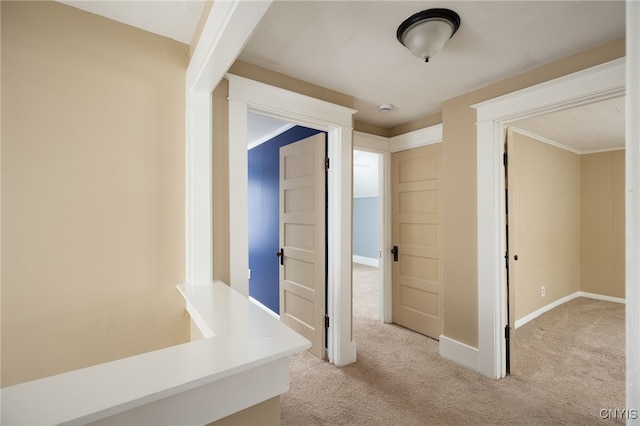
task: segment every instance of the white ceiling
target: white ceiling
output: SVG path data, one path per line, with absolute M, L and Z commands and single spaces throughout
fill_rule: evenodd
M 532 134 L 544 137 L 550 142 L 567 148 L 578 153 L 586 153 L 604 150 L 622 149 L 625 145 L 625 96 L 534 117 L 514 122 L 513 126 Z
M 134 1 L 102 0 L 57 0 L 60 2 L 91 13 L 95 14 L 182 42 L 190 45 L 196 27 L 201 16 L 205 1 L 195 0 L 178 1 L 164 0 L 140 0 Z
M 624 36 L 624 1 L 368 1 L 277 1 L 270 7 L 239 59 L 355 97 L 356 120 L 389 127 L 439 112 L 444 101 L 533 68 Z M 441 52 L 427 64 L 414 56 L 395 39 L 398 25 L 409 16 L 424 9 L 444 6 L 455 10 L 461 17 L 461 27 Z M 380 103 L 391 103 L 395 110 L 382 114 L 376 109 Z
M 354 97 L 358 120 L 386 127 L 391 127 L 441 111 L 444 101 L 528 70 L 624 36 L 624 2 L 620 0 L 592 1 L 381 1 L 375 0 L 353 1 L 291 1 L 275 0 L 239 59 Z M 186 43 L 190 42 L 203 7 L 204 1 L 76 1 L 64 3 Z M 461 27 L 442 52 L 427 63 L 411 55 L 396 39 L 397 26 L 412 13 L 434 7 L 449 7 L 461 16 Z M 596 112 L 586 109 L 571 112 L 572 119 L 591 125 L 590 135 L 601 134 L 616 137 L 623 131 L 610 123 L 615 111 L 604 112 L 598 108 Z M 518 123 L 521 128 L 532 126 L 543 131 L 555 131 L 552 136 L 540 135 L 555 140 L 565 126 L 562 115 L 544 122 Z M 377 106 L 382 103 L 393 104 L 394 110 L 388 113 L 378 113 Z M 601 113 L 608 117 L 602 120 L 593 117 Z

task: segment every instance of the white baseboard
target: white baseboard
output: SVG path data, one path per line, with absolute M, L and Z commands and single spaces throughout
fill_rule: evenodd
M 559 299 L 549 304 L 544 306 L 533 312 L 515 321 L 515 330 L 543 314 L 558 306 L 576 298 L 581 296 L 579 291 Z
M 443 357 L 463 366 L 478 371 L 478 365 L 479 353 L 478 349 L 452 339 L 445 336 L 441 335 L 439 339 L 439 354 Z
M 625 299 L 580 291 L 574 293 L 557 300 L 523 317 L 515 322 L 515 327 L 516 329 L 522 326 L 548 311 L 578 297 L 583 297 L 606 301 L 620 303 L 626 303 Z
M 362 264 L 375 267 L 379 267 L 379 259 L 375 258 L 364 257 L 362 256 L 353 255 L 353 262 L 355 263 Z
M 249 295 L 249 300 L 272 316 L 278 319 L 279 319 L 279 315 L 266 306 L 261 303 L 257 300 L 250 296 Z
M 585 297 L 600 300 L 617 303 L 626 304 L 626 299 L 622 298 L 615 297 L 603 295 L 592 293 L 580 291 L 578 292 L 580 297 Z

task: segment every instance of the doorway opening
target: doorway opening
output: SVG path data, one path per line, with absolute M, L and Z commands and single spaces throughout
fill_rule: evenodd
M 505 185 L 502 167 L 504 140 L 502 136 L 507 125 L 518 120 L 546 113 L 621 96 L 625 90 L 625 61 L 621 58 L 601 65 L 474 105 L 477 110 L 477 165 L 478 247 L 483 247 L 478 252 L 478 308 L 479 316 L 478 369 L 482 374 L 494 378 L 503 378 L 506 373 L 506 343 L 504 337 L 504 329 L 506 325 L 506 280 L 505 253 L 506 241 L 505 210 Z
M 507 372 L 523 376 L 535 370 L 541 373 L 568 357 L 575 358 L 576 368 L 593 354 L 598 353 L 598 358 L 588 361 L 593 374 L 600 368 L 619 372 L 617 378 L 624 374 L 624 350 L 613 342 L 588 334 L 592 332 L 618 340 L 624 340 L 624 251 L 624 180 L 625 146 L 624 125 L 625 115 L 624 96 L 608 99 L 512 122 L 507 129 L 507 151 L 505 209 L 507 216 L 507 263 L 508 303 L 511 331 L 507 347 Z M 558 327 L 549 327 L 550 316 L 572 318 Z M 623 392 L 624 386 L 622 382 L 607 393 Z M 590 345 L 581 345 L 580 341 L 590 341 Z M 606 367 L 601 361 L 609 358 Z M 530 345 L 533 339 L 539 344 Z
M 357 292 L 354 288 L 354 317 L 360 308 L 377 306 L 376 312 L 362 312 L 363 315 L 374 316 L 380 321 L 384 321 L 384 299 L 383 280 L 385 267 L 382 254 L 384 237 L 384 228 L 383 224 L 384 212 L 384 195 L 383 156 L 379 153 L 357 148 L 354 152 L 353 165 L 353 266 L 354 285 L 357 278 L 360 286 Z M 367 299 L 365 304 L 362 299 Z
M 351 275 L 352 157 L 352 121 L 353 109 L 312 98 L 232 74 L 226 74 L 229 85 L 228 107 L 229 111 L 229 177 L 231 184 L 229 195 L 229 210 L 234 213 L 229 217 L 231 286 L 243 294 L 248 294 L 248 206 L 247 114 L 252 112 L 311 128 L 327 132 L 327 156 L 331 162 L 327 177 L 328 197 L 327 228 L 328 254 L 327 259 L 327 312 L 330 323 L 327 333 L 327 356 L 330 362 L 338 366 L 348 365 L 356 360 L 356 347 L 351 331 Z
M 324 359 L 326 347 L 324 321 L 326 309 L 326 207 L 326 173 L 324 163 L 326 155 L 326 133 L 315 129 L 295 125 L 249 112 L 247 124 L 248 145 L 249 269 L 249 296 L 254 302 L 268 311 L 312 342 L 311 353 Z

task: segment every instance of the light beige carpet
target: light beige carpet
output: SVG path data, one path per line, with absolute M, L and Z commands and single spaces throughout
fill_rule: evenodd
M 383 324 L 377 320 L 377 269 L 354 265 L 354 332 L 358 356 L 357 362 L 346 367 L 338 368 L 305 352 L 292 358 L 291 390 L 282 397 L 282 425 L 289 425 L 480 425 L 544 424 L 552 425 L 624 424 L 622 420 L 600 419 L 600 409 L 624 409 L 624 305 L 580 298 L 556 308 L 515 331 L 511 375 L 503 380 L 492 380 L 440 357 L 437 341 L 398 326 Z

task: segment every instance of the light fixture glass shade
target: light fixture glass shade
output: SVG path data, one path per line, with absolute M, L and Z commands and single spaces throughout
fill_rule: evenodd
M 453 28 L 448 21 L 438 20 L 433 19 L 415 24 L 404 32 L 403 43 L 414 56 L 427 60 L 441 51 L 453 33 Z
M 404 21 L 398 28 L 397 35 L 398 40 L 411 51 L 413 55 L 427 61 L 441 51 L 447 42 L 459 28 L 460 22 L 459 16 L 454 12 L 448 9 L 430 9 L 415 14 Z

